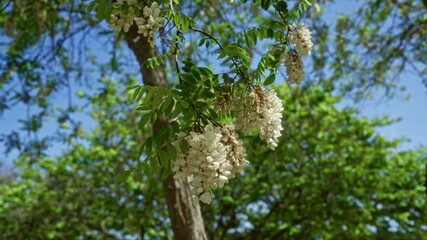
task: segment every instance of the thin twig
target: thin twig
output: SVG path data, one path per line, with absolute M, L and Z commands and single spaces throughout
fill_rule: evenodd
M 0 11 L 1 14 L 10 4 L 11 2 L 11 0 L 9 0 L 6 4 Z

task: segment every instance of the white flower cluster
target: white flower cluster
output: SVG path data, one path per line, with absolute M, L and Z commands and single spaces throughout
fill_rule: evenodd
M 111 14 L 109 27 L 115 29 L 116 31 L 120 31 L 123 29 L 124 32 L 128 32 L 130 27 L 133 23 L 134 19 L 136 16 L 136 10 L 133 6 L 129 7 L 127 13 L 122 12 L 120 9 L 114 9 Z M 137 3 L 137 1 L 135 0 L 128 0 L 127 3 L 129 5 L 133 5 Z M 124 0 L 117 0 L 118 5 L 119 4 L 124 5 Z
M 305 77 L 304 74 L 304 68 L 302 59 L 298 52 L 293 52 L 295 53 L 287 53 L 285 57 L 285 64 L 286 70 L 288 77 L 288 79 L 290 83 L 299 84 L 303 81 Z
M 301 54 L 304 55 L 310 55 L 313 44 L 311 40 L 311 33 L 309 29 L 303 24 L 302 24 L 298 26 L 297 26 L 294 31 L 292 31 L 289 35 L 289 39 L 292 43 L 296 45 L 296 47 Z
M 238 139 L 233 127 L 229 124 L 222 127 L 215 127 L 211 125 L 207 125 L 202 132 L 198 133 L 193 131 L 185 138 L 188 142 L 189 146 L 188 152 L 179 154 L 178 158 L 172 164 L 172 171 L 175 173 L 174 178 L 180 178 L 191 177 L 190 185 L 191 187 L 191 192 L 195 199 L 210 204 L 212 200 L 211 195 L 211 190 L 219 187 L 223 187 L 230 179 L 235 177 L 236 173 L 240 172 L 248 162 L 244 159 L 245 153 L 241 141 Z M 181 133 L 179 137 L 186 136 Z
M 277 147 L 278 139 L 281 135 L 281 131 L 283 130 L 282 123 L 282 111 L 284 110 L 281 99 L 279 98 L 274 90 L 266 91 L 265 98 L 265 105 L 263 113 L 264 118 L 260 121 L 260 138 L 267 142 L 268 147 L 273 150 Z
M 277 147 L 278 139 L 281 135 L 283 128 L 281 124 L 283 107 L 281 101 L 274 90 L 267 91 L 260 85 L 255 85 L 255 89 L 248 94 L 242 101 L 237 112 L 236 123 L 238 128 L 245 131 L 250 131 L 255 128 L 259 128 L 261 139 L 267 142 L 268 147 L 273 150 Z
M 227 155 L 226 160 L 234 167 L 230 170 L 231 174 L 228 178 L 235 178 L 238 173 L 242 172 L 244 168 L 249 162 L 245 158 L 245 149 L 243 145 L 241 140 L 239 139 L 237 134 L 236 134 L 234 125 L 229 124 L 225 124 L 221 129 L 222 137 L 221 142 L 227 149 Z
M 142 34 L 143 36 L 148 38 L 148 42 L 149 41 L 151 46 L 154 47 L 155 45 L 154 33 L 158 32 L 159 28 L 163 27 L 164 17 L 160 16 L 160 10 L 159 6 L 157 2 L 153 2 L 150 7 L 146 5 L 143 9 L 143 16 L 138 18 L 135 18 L 135 21 L 138 27 L 138 33 Z

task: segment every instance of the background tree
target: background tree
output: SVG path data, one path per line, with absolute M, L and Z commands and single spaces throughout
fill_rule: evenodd
M 427 24 L 426 14 L 427 10 L 427 2 L 423 0 L 413 1 L 401 1 L 397 0 L 387 1 L 378 0 L 359 3 L 352 1 L 339 1 L 343 4 L 348 4 L 354 7 L 353 11 L 340 14 L 333 25 L 325 15 L 329 13 L 328 9 L 333 9 L 336 1 L 315 1 L 312 11 L 306 11 L 306 18 L 313 30 L 313 34 L 316 38 L 315 51 L 313 51 L 313 74 L 309 79 L 316 82 L 325 82 L 332 85 L 342 93 L 357 100 L 365 100 L 381 93 L 388 97 L 395 95 L 397 89 L 404 89 L 405 83 L 413 79 L 402 78 L 403 73 L 409 73 L 418 78 L 426 85 L 427 58 L 426 45 L 424 38 L 426 34 Z
M 258 144 L 258 138 L 248 138 L 250 166 L 245 175 L 223 190 L 219 191 L 211 207 L 202 207 L 209 234 L 213 239 L 307 239 L 333 239 L 337 238 L 350 239 L 370 238 L 387 239 L 413 239 L 422 238 L 426 231 L 423 226 L 426 204 L 423 185 L 426 159 L 425 148 L 413 151 L 395 151 L 400 141 L 391 141 L 376 133 L 374 129 L 394 122 L 386 118 L 373 120 L 356 118 L 357 109 L 348 109 L 338 110 L 333 104 L 340 100 L 318 87 L 292 88 L 280 86 L 279 94 L 287 107 L 284 113 L 285 133 L 277 150 L 273 152 Z
M 2 195 L 0 221 L 2 226 L 0 230 L 2 239 L 75 239 L 80 237 L 94 239 L 121 239 L 125 236 L 157 238 L 171 236 L 170 223 L 167 219 L 167 213 L 164 194 L 160 190 L 156 178 L 147 178 L 140 175 L 136 178 L 130 178 L 127 182 L 117 183 L 114 179 L 118 170 L 134 164 L 138 151 L 134 146 L 146 139 L 149 131 L 136 131 L 132 128 L 137 122 L 135 112 L 131 110 L 130 98 L 125 87 L 110 80 L 102 80 L 104 87 L 92 96 L 85 96 L 92 106 L 91 115 L 97 122 L 97 128 L 90 132 L 79 132 L 79 139 L 69 139 L 70 150 L 55 159 L 44 157 L 29 165 L 26 154 L 16 161 L 21 170 L 18 176 L 4 176 L 1 189 Z M 135 85 L 135 79 L 127 82 Z
M 126 34 L 117 34 L 96 22 L 104 18 L 108 19 L 113 10 L 118 10 L 117 6 L 108 1 L 95 1 L 95 4 L 86 4 L 79 1 L 52 1 L 46 2 L 16 1 L 7 5 L 2 13 L 1 23 L 9 38 L 5 38 L 6 47 L 1 68 L 3 72 L 2 82 L 1 109 L 23 106 L 27 108 L 27 117 L 22 122 L 25 133 L 14 131 L 3 136 L 8 148 L 20 150 L 25 157 L 21 158 L 31 165 L 43 157 L 50 144 L 58 139 L 67 143 L 72 138 L 78 137 L 82 124 L 75 120 L 79 110 L 87 101 L 73 101 L 72 92 L 76 85 L 73 79 L 79 79 L 81 84 L 90 83 L 91 86 L 99 86 L 100 82 L 94 83 L 93 79 L 101 79 L 106 76 L 123 76 L 124 72 L 136 74 L 136 70 L 145 63 L 153 67 L 159 65 L 163 67 L 154 69 L 140 68 L 146 84 L 166 86 L 169 81 L 176 80 L 175 58 L 178 62 L 178 69 L 188 77 L 195 73 L 194 69 L 212 64 L 211 60 L 221 48 L 229 43 L 237 43 L 246 50 L 234 53 L 232 47 L 220 50 L 224 56 L 232 56 L 238 60 L 238 65 L 233 62 L 224 68 L 225 76 L 219 67 L 209 78 L 217 77 L 225 81 L 229 74 L 240 73 L 238 79 L 253 79 L 264 80 L 264 75 L 270 75 L 269 81 L 274 80 L 273 73 L 279 57 L 285 48 L 284 43 L 279 41 L 285 32 L 282 28 L 290 19 L 294 19 L 307 6 L 303 4 L 297 5 L 295 10 L 288 11 L 283 2 L 257 1 L 241 3 L 233 3 L 209 1 L 181 2 L 165 14 L 172 19 L 176 26 L 171 23 L 172 34 L 164 42 L 159 40 L 157 50 L 152 49 L 146 38 L 136 36 L 136 26 L 132 25 Z M 186 183 L 178 183 L 169 178 L 165 188 L 170 190 L 168 200 L 176 198 L 184 199 L 179 208 L 171 211 L 172 221 L 177 238 L 190 238 L 187 234 L 194 236 L 203 235 L 201 220 L 199 210 L 192 208 L 191 198 L 188 190 L 180 192 L 178 186 Z M 56 117 L 60 127 L 55 136 L 41 136 L 40 131 L 52 115 Z M 106 45 L 106 50 L 111 52 L 106 61 L 99 62 L 90 52 L 95 43 Z M 69 97 L 60 110 L 50 103 L 54 97 L 65 93 Z M 123 39 L 127 42 L 140 64 L 134 64 L 124 48 Z M 274 39 L 277 43 L 265 55 L 266 38 Z M 260 50 L 262 54 L 260 63 L 251 63 L 251 58 L 258 54 Z M 180 62 L 186 57 L 198 60 L 197 64 Z M 95 7 L 96 14 L 88 15 L 84 9 Z M 178 217 L 182 214 L 186 215 L 185 219 L 195 219 L 188 222 Z M 207 48 L 202 51 L 196 51 L 198 45 Z M 278 21 L 278 13 L 287 13 Z M 161 53 L 159 57 L 146 62 L 146 60 L 157 55 Z M 195 23 L 184 15 L 196 18 Z M 90 74 L 93 69 L 97 70 L 97 74 Z M 169 1 L 165 1 L 163 5 L 168 7 Z M 96 40 L 87 40 L 94 35 Z M 169 206 L 178 206 L 169 201 Z M 160 129 L 162 125 L 156 125 L 155 129 Z M 251 29 L 246 26 L 256 26 Z M 185 211 L 191 208 L 195 211 Z M 186 72 L 185 67 L 191 71 Z
M 212 239 L 310 239 L 318 237 L 325 239 L 340 238 L 417 239 L 425 235 L 426 205 L 423 186 L 426 158 L 425 149 L 410 151 L 396 151 L 399 141 L 390 141 L 374 132 L 377 127 L 392 124 L 390 119 L 357 119 L 355 109 L 338 109 L 333 105 L 340 99 L 318 87 L 298 89 L 281 85 L 279 92 L 288 110 L 284 112 L 287 132 L 274 153 L 260 144 L 256 136 L 245 139 L 251 164 L 247 167 L 245 174 L 223 189 L 216 191 L 213 204 L 202 208 L 208 236 Z M 56 158 L 41 158 L 36 164 L 30 165 L 21 159 L 21 172 L 15 176 L 3 176 L 0 191 L 0 237 L 6 239 L 46 239 L 69 238 L 117 239 L 132 238 L 144 239 L 159 238 L 170 239 L 172 235 L 163 193 L 157 177 L 152 178 L 132 176 L 122 183 L 116 183 L 113 178 L 117 168 L 134 164 L 133 155 L 138 155 L 138 149 L 129 147 L 125 142 L 136 144 L 149 135 L 149 128 L 142 132 L 134 131 L 129 127 L 136 123 L 133 115 L 123 115 L 123 109 L 131 108 L 130 95 L 125 93 L 126 86 L 110 81 L 104 81 L 105 88 L 101 89 L 102 97 L 90 97 L 93 107 L 92 113 L 99 126 L 92 132 L 82 133 L 79 141 L 71 141 L 71 149 Z
M 126 41 L 138 61 L 145 85 L 168 87 L 168 81 L 163 68 L 165 58 L 175 55 L 176 70 L 181 86 L 174 93 L 157 88 L 136 88 L 134 96 L 138 100 L 146 93 L 144 97 L 150 101 L 152 96 L 150 117 L 152 122 L 156 122 L 153 137 L 148 139 L 141 152 L 146 151 L 150 167 L 157 173 L 156 169 L 162 167 L 163 176 L 170 175 L 170 160 L 162 161 L 161 147 L 164 143 L 162 139 L 168 139 L 178 132 L 189 132 L 191 123 L 207 125 L 208 121 L 217 126 L 218 115 L 213 117 L 213 109 L 209 104 L 218 92 L 219 80 L 220 75 L 205 68 L 196 67 L 188 71 L 192 65 L 191 61 L 186 61 L 183 69 L 188 75 L 181 75 L 179 63 L 182 58 L 178 59 L 177 54 L 185 43 L 185 34 L 190 31 L 205 36 L 206 48 L 211 43 L 220 52 L 218 56 L 230 69 L 227 73 L 234 74 L 233 79 L 224 74 L 221 84 L 230 85 L 243 91 L 238 95 L 243 96 L 247 91 L 243 86 L 252 91 L 252 85 L 263 80 L 267 68 L 272 68 L 269 81 L 274 81 L 275 66 L 280 59 L 269 56 L 256 69 L 254 77 L 249 77 L 251 59 L 245 49 L 234 42 L 244 40 L 248 48 L 256 44 L 257 39 L 273 38 L 281 41 L 280 48 L 282 52 L 286 50 L 286 41 L 285 30 L 274 34 L 274 29 L 288 30 L 288 22 L 295 19 L 306 7 L 306 3 L 301 3 L 295 11 L 289 12 L 284 1 L 272 6 L 281 17 L 280 21 L 274 20 L 269 24 L 256 29 L 252 33 L 244 32 L 232 41 L 222 43 L 214 36 L 197 28 L 196 21 L 183 12 L 193 10 L 191 3 L 187 9 L 184 2 L 182 12 L 173 8 L 180 7 L 177 2 L 167 1 L 162 2 L 166 8 L 162 10 L 162 18 L 157 2 L 120 1 L 116 2 L 104 1 L 93 1 L 87 7 L 89 13 L 96 8 L 96 17 L 98 21 L 106 20 L 110 22 L 110 26 L 119 31 L 124 30 Z M 55 2 L 43 4 L 28 3 L 23 1 L 10 7 L 11 17 L 5 19 L 13 25 L 9 35 L 14 38 L 14 30 L 26 28 L 21 23 L 29 22 L 27 14 L 38 15 L 41 26 L 30 29 L 36 33 L 32 39 L 18 33 L 13 41 L 7 57 L 11 56 L 11 60 L 7 58 L 7 74 L 18 65 L 31 66 L 20 69 L 18 73 L 35 82 L 35 87 L 45 89 L 41 74 L 33 74 L 33 69 L 41 65 L 38 59 L 41 55 L 39 51 L 34 57 L 27 56 L 34 46 L 43 47 L 35 42 L 43 39 L 45 33 L 50 33 L 51 37 L 50 41 L 59 49 L 68 36 L 78 34 L 79 31 L 71 32 L 74 26 L 70 19 L 75 16 L 76 25 L 81 25 L 80 29 L 86 29 L 86 19 L 91 26 L 94 20 L 86 15 L 79 15 L 82 4 L 76 3 L 64 9 L 69 15 L 65 18 L 60 14 L 51 18 L 50 27 L 46 32 L 42 27 L 48 9 L 58 14 L 63 11 L 64 2 Z M 202 239 L 206 238 L 199 208 L 193 201 L 187 179 L 177 180 L 169 176 L 163 184 L 168 196 L 167 201 L 174 231 L 177 238 L 190 239 Z M 34 149 L 35 144 L 33 140 L 27 145 L 33 153 L 31 161 L 35 161 L 46 147 L 48 139 L 38 140 L 37 131 L 42 127 L 43 117 L 47 114 L 49 106 L 34 101 L 42 110 L 25 122 L 29 136 L 32 132 L 38 146 Z M 168 131 L 168 114 L 162 115 L 169 112 L 166 106 L 167 99 L 172 109 L 183 109 L 183 126 L 177 121 L 179 128 Z M 27 89 L 28 82 L 24 82 L 22 92 L 17 93 L 15 98 L 23 98 L 24 103 L 29 103 L 32 99 L 31 92 L 33 88 Z M 154 32 L 157 32 L 161 28 L 162 45 L 167 54 L 157 56 Z M 267 10 L 272 3 L 255 1 L 251 4 L 245 4 L 248 7 Z M 58 57 L 67 78 L 72 70 L 67 58 Z M 5 137 L 12 147 L 20 147 L 18 135 L 14 133 Z M 58 43 L 55 38 L 57 26 L 62 27 L 64 22 L 66 28 L 61 28 L 66 36 Z M 42 98 L 50 93 L 56 85 L 55 80 L 51 80 L 47 94 L 42 91 Z M 63 122 L 74 109 L 69 101 L 68 112 L 59 120 Z M 141 172 L 148 164 L 140 163 L 132 171 Z M 129 169 L 120 173 L 117 178 L 121 179 L 131 172 Z M 196 85 L 192 84 L 197 77 L 204 78 L 203 83 Z M 163 25 L 165 17 L 172 26 L 167 30 Z M 151 144 L 156 148 L 156 157 L 151 157 Z M 169 144 L 167 154 L 171 157 L 171 151 L 174 147 Z M 14 63 L 24 55 L 24 62 Z M 140 108 L 144 109 L 148 103 L 143 101 Z M 141 126 L 146 118 L 147 112 L 141 119 Z M 13 44 L 18 44 L 18 55 L 15 48 Z M 155 104 L 163 103 L 158 110 Z M 37 99 L 40 92 L 34 94 Z M 226 94 L 234 94 L 233 90 Z M 204 73 L 201 77 L 199 70 Z M 159 67 L 155 71 L 152 67 Z M 18 13 L 17 18 L 13 13 Z M 58 59 L 53 55 L 53 60 Z

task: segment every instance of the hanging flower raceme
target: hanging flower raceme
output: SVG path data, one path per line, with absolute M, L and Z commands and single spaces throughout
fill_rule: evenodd
M 150 6 L 145 6 L 143 9 L 143 16 L 138 18 L 135 18 L 135 21 L 138 27 L 138 33 L 142 34 L 143 36 L 148 38 L 148 42 L 150 43 L 151 47 L 155 47 L 155 42 L 154 33 L 158 32 L 159 28 L 163 27 L 164 17 L 160 16 L 160 10 L 159 6 L 157 2 L 153 2 Z
M 248 162 L 244 159 L 245 153 L 244 149 L 233 128 L 230 124 L 223 127 L 215 127 L 211 125 L 207 125 L 202 132 L 198 133 L 193 131 L 187 136 L 181 132 L 178 138 L 184 138 L 188 141 L 189 149 L 187 153 L 180 153 L 176 161 L 172 162 L 172 169 L 175 178 L 181 178 L 190 177 L 191 192 L 195 199 L 210 204 L 212 200 L 211 195 L 211 190 L 219 187 L 223 187 L 230 179 L 235 177 L 236 173 L 241 172 L 243 168 Z
M 303 55 L 310 55 L 313 44 L 311 40 L 311 33 L 309 29 L 303 24 L 302 24 L 298 26 L 289 34 L 289 39 L 296 47 L 299 52 Z
M 292 53 L 287 53 L 285 57 L 285 64 L 286 70 L 288 77 L 288 79 L 290 83 L 299 84 L 303 81 L 305 77 L 304 70 L 303 62 L 301 57 L 298 52 L 294 52 Z
M 127 11 L 128 12 L 123 12 L 122 10 L 118 9 L 114 9 L 111 14 L 109 27 L 115 29 L 116 31 L 120 31 L 123 30 L 124 32 L 128 32 L 130 28 L 130 27 L 133 23 L 134 19 L 136 16 L 136 10 L 134 7 L 130 6 Z M 128 1 L 127 2 L 128 5 L 132 5 L 135 4 L 132 0 Z M 123 5 L 125 4 L 123 0 L 122 1 L 118 0 L 117 3 Z
M 221 129 L 222 136 L 221 143 L 224 144 L 227 149 L 227 155 L 226 159 L 233 167 L 230 172 L 231 172 L 230 178 L 235 178 L 237 174 L 242 172 L 244 167 L 249 163 L 245 158 L 246 152 L 244 147 L 235 130 L 234 125 L 229 124 L 225 124 Z
M 245 97 L 243 98 L 236 115 L 236 123 L 238 128 L 244 131 L 250 131 L 255 128 L 260 130 L 260 136 L 262 140 L 266 141 L 268 147 L 273 150 L 277 147 L 278 139 L 281 135 L 283 128 L 281 124 L 283 107 L 281 101 L 274 90 L 266 90 L 260 85 L 255 85 L 253 90 Z
M 263 113 L 263 117 L 260 122 L 260 138 L 266 142 L 268 147 L 273 150 L 277 147 L 278 139 L 281 135 L 281 131 L 283 130 L 282 123 L 282 111 L 284 110 L 281 99 L 279 98 L 274 90 L 270 90 L 265 92 L 265 105 Z
M 224 113 L 232 111 L 234 109 L 233 96 L 231 88 L 228 86 L 223 86 L 219 91 L 219 97 L 218 95 L 215 101 L 215 109 L 220 112 L 224 112 Z

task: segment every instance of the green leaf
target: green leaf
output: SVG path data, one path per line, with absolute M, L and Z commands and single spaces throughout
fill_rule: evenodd
M 180 127 L 178 122 L 176 121 L 171 122 L 169 125 L 170 126 L 171 126 L 172 131 L 176 133 L 180 131 Z
M 154 125 L 155 124 L 158 118 L 158 116 L 157 112 L 153 112 L 151 116 L 151 121 Z
M 145 128 L 144 127 L 148 122 L 149 121 L 152 114 L 151 112 L 147 112 L 149 113 L 145 113 L 140 119 L 139 124 L 139 128 L 141 129 Z
M 208 110 L 210 115 L 211 115 L 211 117 L 215 119 L 219 117 L 217 112 L 215 110 L 211 109 Z
M 284 1 L 278 1 L 276 4 L 276 9 L 281 12 L 284 13 L 288 11 L 288 7 L 286 2 Z
M 158 90 L 161 90 L 156 88 L 154 91 L 155 91 L 155 94 L 152 102 L 152 106 L 157 107 L 158 107 L 160 102 L 164 99 L 164 96 L 162 92 Z
M 184 153 L 188 152 L 189 149 L 189 145 L 187 140 L 183 139 L 181 141 L 180 139 L 179 145 L 181 152 Z
M 187 109 L 183 111 L 183 117 L 182 119 L 186 122 L 188 122 L 192 120 L 194 115 L 196 114 L 190 109 Z
M 105 6 L 104 13 L 104 17 L 108 22 L 110 19 L 113 8 L 113 4 L 111 2 L 107 1 L 104 2 Z
M 196 69 L 202 74 L 202 75 L 206 77 L 210 77 L 213 76 L 213 72 L 208 68 L 204 67 L 200 67 Z
M 153 89 L 149 88 L 147 88 L 147 92 L 146 96 L 145 96 L 142 104 L 144 105 L 148 105 L 151 104 L 153 93 L 154 92 Z
M 145 165 L 144 161 L 143 163 L 140 163 L 136 169 L 133 173 L 133 174 L 135 178 L 138 182 L 142 182 L 144 181 L 143 172 L 143 167 L 144 169 L 143 165 Z
M 190 105 L 189 104 L 186 100 L 181 100 L 180 102 L 183 108 L 185 109 L 189 108 Z
M 139 93 L 140 90 L 141 92 L 141 87 L 137 86 L 139 87 L 136 87 L 133 93 L 132 99 L 133 98 L 135 100 Z
M 276 76 L 274 73 L 272 74 L 265 80 L 264 85 L 269 85 L 273 83 L 275 80 Z
M 158 160 L 157 162 L 155 158 L 151 158 L 150 165 L 152 170 L 152 174 L 157 175 L 159 175 L 160 166 L 159 165 Z
M 167 168 L 169 164 L 169 160 L 167 152 L 166 152 L 163 150 L 159 150 L 159 153 L 158 154 L 161 165 L 165 168 Z
M 102 21 L 105 17 L 105 6 L 104 4 L 100 4 L 99 6 L 98 4 L 96 16 L 98 20 L 98 21 Z
M 191 68 L 185 66 L 183 67 L 182 68 L 183 71 L 189 73 L 187 72 L 191 72 Z
M 267 10 L 269 8 L 270 4 L 270 0 L 261 0 L 261 5 L 264 10 Z
M 127 87 L 127 90 L 131 90 L 139 87 L 143 87 L 139 85 L 134 85 L 132 86 Z
M 115 180 L 118 183 L 125 181 L 128 177 L 130 175 L 131 171 L 127 170 L 126 171 L 122 171 L 117 174 Z
M 171 48 L 171 52 L 170 50 L 167 54 L 158 55 L 160 56 L 150 58 L 144 61 L 143 66 L 143 67 L 152 68 L 159 66 L 162 64 L 164 64 L 170 55 L 172 55 L 174 51 L 173 50 L 172 52 L 173 48 Z
M 141 145 L 139 149 L 137 159 L 139 159 L 144 151 L 145 145 L 145 143 Z
M 186 58 L 182 61 L 183 63 L 186 67 L 191 68 L 194 66 L 194 63 L 191 58 Z
M 174 100 L 172 96 L 168 96 L 163 103 L 160 110 L 160 113 L 166 113 L 164 114 L 168 115 L 171 113 L 167 113 L 166 110 L 172 105 Z
M 233 83 L 233 79 L 231 77 L 230 78 L 228 74 L 223 74 L 223 79 L 224 83 L 228 84 L 232 84 Z
M 144 145 L 145 145 L 146 154 L 148 155 L 151 155 L 152 151 L 153 144 L 153 140 L 152 137 L 150 137 L 145 141 Z
M 168 144 L 167 147 L 168 154 L 171 161 L 172 161 L 176 160 L 177 156 L 177 152 L 175 146 L 171 145 L 173 144 Z
M 93 1 L 88 5 L 87 9 L 87 13 L 88 13 L 92 12 L 93 8 L 94 10 L 95 4 L 97 2 Z
M 142 170 L 147 177 L 151 176 L 151 174 L 150 167 L 148 163 L 144 163 L 143 165 L 142 163 Z M 150 159 L 145 160 L 148 162 L 149 160 Z
M 169 104 L 169 105 L 164 111 L 166 115 L 171 115 L 172 113 L 173 108 L 174 110 L 175 103 L 175 99 L 172 97 L 171 96 L 172 100 L 171 104 Z
M 181 104 L 178 104 L 181 102 L 177 102 L 177 104 L 175 104 L 175 108 L 173 109 L 172 118 L 176 118 L 181 112 L 182 111 L 182 107 Z
M 170 175 L 172 174 L 171 168 L 170 167 L 165 169 L 164 169 L 162 173 L 161 179 L 164 180 Z
M 137 96 L 135 97 L 137 98 L 134 98 L 136 102 L 139 102 L 142 98 L 145 91 L 145 88 L 143 87 L 142 86 Z

